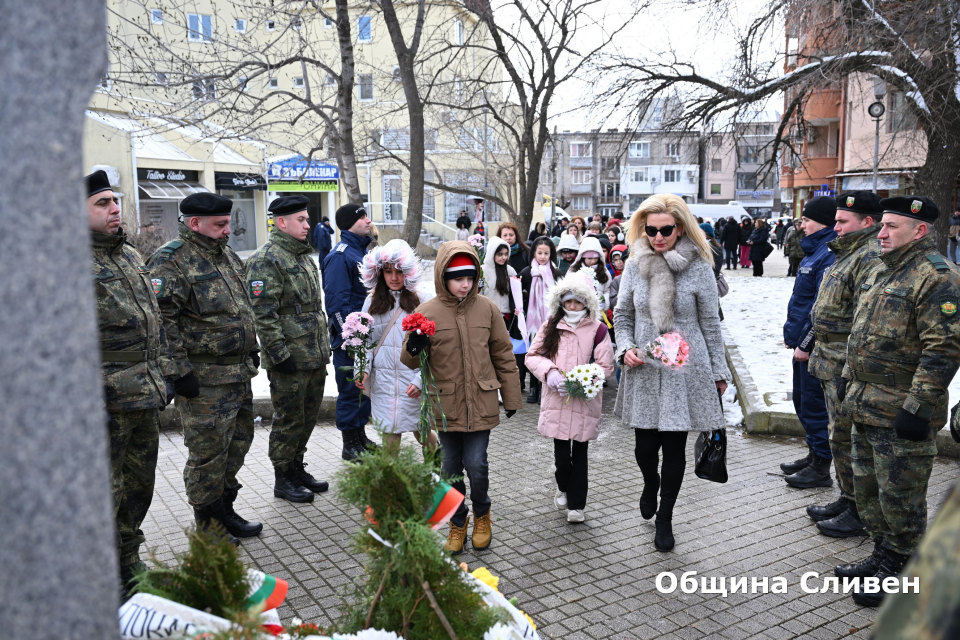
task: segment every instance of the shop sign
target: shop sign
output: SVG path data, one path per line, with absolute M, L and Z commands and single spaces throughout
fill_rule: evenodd
M 138 168 L 137 173 L 138 180 L 152 181 L 157 182 L 199 182 L 199 172 L 195 170 L 152 169 L 148 169 Z
M 215 185 L 218 190 L 265 190 L 267 186 L 266 181 L 262 175 L 244 173 L 222 172 L 215 172 Z
M 275 180 L 290 180 L 294 179 L 308 181 L 339 180 L 339 170 L 337 166 L 325 164 L 315 160 L 309 161 L 301 156 L 295 156 L 284 160 L 275 162 L 269 164 L 267 174 L 271 183 Z
M 738 199 L 743 198 L 748 198 L 756 200 L 772 200 L 774 196 L 774 190 L 737 190 L 736 195 Z
M 338 180 L 314 181 L 306 181 L 302 182 L 294 181 L 274 181 L 270 180 L 269 189 L 272 192 L 334 192 L 338 191 Z
M 830 188 L 828 184 L 822 184 L 819 190 L 814 190 L 813 195 L 815 197 L 821 196 L 836 197 L 836 191 Z

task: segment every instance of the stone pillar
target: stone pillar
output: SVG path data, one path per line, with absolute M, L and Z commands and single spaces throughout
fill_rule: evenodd
M 0 275 L 0 511 L 0 636 L 37 639 L 96 639 L 117 637 L 118 574 L 109 479 L 108 447 L 102 398 L 89 239 L 82 185 L 82 134 L 85 108 L 107 61 L 104 0 L 3 0 L 0 4 L 0 170 Z

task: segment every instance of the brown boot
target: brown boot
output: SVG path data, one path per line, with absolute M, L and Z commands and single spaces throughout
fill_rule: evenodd
M 472 545 L 475 550 L 480 550 L 485 549 L 490 545 L 492 537 L 490 511 L 486 514 L 478 517 L 474 512 L 474 525 L 472 537 Z
M 451 522 L 449 524 L 449 530 L 447 542 L 444 546 L 444 550 L 454 555 L 459 554 L 463 552 L 470 518 L 469 514 L 462 527 L 458 527 Z

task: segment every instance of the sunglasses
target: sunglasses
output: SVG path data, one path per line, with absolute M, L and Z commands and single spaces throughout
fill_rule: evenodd
M 667 225 L 660 228 L 649 226 L 645 226 L 645 232 L 648 237 L 653 238 L 659 233 L 662 237 L 666 238 L 671 236 L 676 228 L 677 225 Z

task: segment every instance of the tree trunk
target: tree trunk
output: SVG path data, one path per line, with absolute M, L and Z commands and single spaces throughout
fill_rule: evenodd
M 954 209 L 954 200 L 957 184 L 957 177 L 960 173 L 960 139 L 954 136 L 945 137 L 939 132 L 942 128 L 938 127 L 927 133 L 928 150 L 924 165 L 919 170 L 917 176 L 917 192 L 933 199 L 942 213 L 935 224 L 938 249 L 946 256 L 949 221 Z
M 336 0 L 337 27 L 341 61 L 341 71 L 338 92 L 338 129 L 335 136 L 336 144 L 336 152 L 342 183 L 345 189 L 350 203 L 359 205 L 363 204 L 359 181 L 353 133 L 353 93 L 355 81 L 355 61 L 347 0 Z

